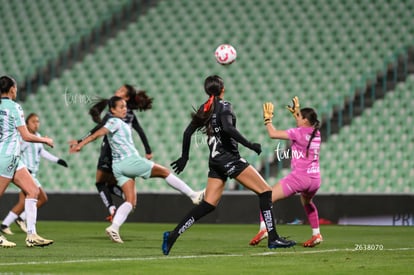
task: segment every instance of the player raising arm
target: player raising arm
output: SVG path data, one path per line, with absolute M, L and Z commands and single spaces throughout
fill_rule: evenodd
M 124 243 L 119 235 L 119 228 L 125 221 L 130 213 L 136 206 L 137 201 L 136 194 L 135 177 L 141 177 L 145 179 L 152 177 L 163 177 L 170 186 L 187 186 L 183 181 L 173 174 L 166 168 L 147 159 L 140 156 L 134 145 L 131 132 L 131 128 L 122 119 L 127 115 L 127 106 L 125 100 L 118 96 L 114 96 L 108 101 L 109 110 L 112 116 L 106 121 L 105 125 L 76 145 L 72 145 L 70 149 L 71 153 L 79 152 L 82 147 L 100 137 L 107 135 L 109 144 L 112 152 L 112 166 L 113 172 L 119 186 L 121 187 L 125 197 L 125 201 L 117 210 L 110 226 L 106 228 L 106 232 L 112 241 L 119 243 Z
M 288 108 L 295 118 L 297 127 L 286 130 L 278 130 L 273 126 L 272 121 L 274 107 L 272 103 L 268 102 L 263 105 L 263 109 L 264 123 L 270 138 L 275 139 L 290 140 L 292 153 L 291 166 L 291 170 L 290 174 L 280 180 L 272 189 L 272 203 L 291 196 L 297 193 L 301 193 L 301 202 L 307 215 L 312 231 L 312 238 L 302 244 L 305 247 L 313 247 L 321 243 L 323 239 L 320 233 L 318 212 L 316 207 L 312 200 L 320 186 L 321 182 L 319 163 L 319 154 L 321 142 L 321 138 L 319 130 L 320 124 L 315 110 L 311 108 L 304 108 L 300 109 L 299 98 L 293 97 L 293 106 L 288 106 Z M 250 245 L 257 245 L 260 241 L 268 236 L 262 216 L 261 217 L 260 230 L 254 238 L 250 241 Z
M 236 117 L 233 111 L 230 103 L 224 100 L 225 89 L 223 79 L 215 74 L 206 78 L 204 84 L 204 89 L 209 98 L 205 103 L 201 105 L 197 112 L 193 114 L 192 120 L 184 132 L 182 155 L 178 160 L 172 163 L 175 172 L 180 173 L 184 169 L 189 158 L 189 152 L 191 137 L 196 130 L 202 130 L 208 137 L 208 143 L 210 151 L 209 160 L 209 168 L 206 191 L 204 199 L 199 205 L 190 210 L 173 230 L 165 232 L 163 236 L 162 251 L 164 255 L 168 255 L 172 247 L 178 238 L 198 220 L 213 211 L 218 204 L 224 190 L 226 181 L 229 177 L 235 179 L 243 185 L 257 194 L 259 198 L 259 203 L 261 212 L 266 220 L 266 227 L 269 233 L 268 248 L 290 247 L 296 244 L 294 241 L 288 240 L 279 236 L 276 230 L 272 208 L 271 200 L 272 192 L 270 187 L 255 169 L 245 160 L 240 155 L 238 149 L 238 143 L 239 143 L 259 154 L 261 153 L 261 145 L 257 143 L 253 143 L 247 140 L 236 128 Z
M 112 165 L 112 155 L 110 146 L 106 135 L 102 142 L 96 173 L 96 187 L 102 201 L 107 208 L 110 214 L 106 219 L 111 222 L 116 210 L 111 194 L 113 194 L 123 199 L 123 195 L 122 188 L 117 184 L 113 174 Z M 127 102 L 127 114 L 121 119 L 138 133 L 145 149 L 145 157 L 152 160 L 152 151 L 145 133 L 133 111 L 135 110 L 144 111 L 151 110 L 153 99 L 148 96 L 144 90 L 137 91 L 132 85 L 125 84 L 115 91 L 114 95 L 120 97 Z M 72 145 L 80 142 L 87 137 L 92 134 L 103 126 L 112 115 L 108 111 L 102 119 L 99 117 L 108 104 L 108 99 L 102 99 L 91 107 L 89 113 L 93 119 L 97 124 L 88 134 L 78 141 L 70 141 Z M 202 191 L 196 192 L 186 185 L 170 185 L 187 196 L 195 203 L 199 203 L 203 195 Z M 168 184 L 174 184 L 173 182 Z

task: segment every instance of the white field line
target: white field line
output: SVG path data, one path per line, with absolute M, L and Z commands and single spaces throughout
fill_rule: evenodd
M 80 263 L 86 263 L 105 262 L 112 261 L 110 262 L 133 261 L 141 261 L 164 260 L 191 259 L 208 258 L 233 257 L 256 256 L 278 255 L 295 254 L 308 254 L 329 253 L 342 252 L 346 251 L 351 252 L 372 251 L 370 252 L 389 251 L 405 251 L 414 250 L 414 247 L 408 248 L 399 248 L 376 250 L 366 250 L 344 249 L 330 249 L 320 250 L 298 251 L 274 251 L 258 253 L 246 254 L 233 254 L 217 255 L 213 254 L 209 255 L 199 255 L 177 256 L 168 256 L 146 257 L 136 257 L 104 259 L 94 259 L 76 260 L 54 261 L 36 261 L 24 262 L 4 263 L 0 263 L 0 266 L 8 266 L 31 265 L 65 264 Z

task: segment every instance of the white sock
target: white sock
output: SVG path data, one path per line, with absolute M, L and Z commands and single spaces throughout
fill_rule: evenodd
M 263 221 L 261 221 L 260 224 L 260 230 L 262 230 L 266 228 L 265 222 Z
M 170 173 L 165 179 L 168 184 L 175 189 L 179 191 L 187 196 L 191 198 L 193 198 L 198 195 L 197 194 L 197 193 L 192 190 L 186 183 L 176 176 L 174 174 Z
M 112 206 L 109 207 L 109 214 L 112 215 L 115 213 L 116 207 L 112 205 Z
M 10 211 L 4 220 L 3 219 L 2 225 L 5 225 L 9 227 L 17 218 L 18 216 L 14 212 Z
M 26 220 L 27 228 L 27 234 L 37 234 L 36 230 L 37 212 L 37 199 L 30 198 L 26 198 L 25 201 L 25 210 L 27 218 Z
M 26 213 L 24 210 L 19 216 L 22 220 L 26 221 Z
M 115 215 L 113 219 L 111 227 L 116 230 L 119 231 L 120 226 L 125 222 L 129 214 L 132 210 L 132 204 L 128 202 L 124 202 L 117 210 Z
M 312 235 L 314 236 L 320 234 L 320 229 L 318 228 L 312 228 Z

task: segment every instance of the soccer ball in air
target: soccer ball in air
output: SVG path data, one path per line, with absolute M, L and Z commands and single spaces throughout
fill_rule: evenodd
M 237 53 L 234 47 L 228 44 L 223 44 L 219 46 L 218 46 L 216 50 L 215 51 L 215 57 L 217 62 L 222 65 L 228 65 L 232 63 L 236 60 L 237 56 Z

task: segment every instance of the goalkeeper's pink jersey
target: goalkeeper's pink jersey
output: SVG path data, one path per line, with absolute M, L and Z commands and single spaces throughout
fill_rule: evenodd
M 288 136 L 292 143 L 291 148 L 291 168 L 293 173 L 299 176 L 302 176 L 314 178 L 320 178 L 319 159 L 319 154 L 320 150 L 321 140 L 320 132 L 318 130 L 316 133 L 310 144 L 308 152 L 308 156 L 306 156 L 306 149 L 310 138 L 314 129 L 313 127 L 298 127 L 296 128 L 292 128 L 287 130 Z

